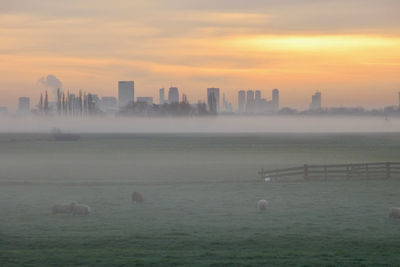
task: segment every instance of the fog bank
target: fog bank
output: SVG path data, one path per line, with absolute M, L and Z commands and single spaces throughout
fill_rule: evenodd
M 277 117 L 271 116 L 253 116 L 236 117 L 220 116 L 222 117 L 192 118 L 146 118 L 142 117 L 118 118 L 95 118 L 73 119 L 57 118 L 13 117 L 0 117 L 0 133 L 45 133 L 50 132 L 52 128 L 59 128 L 65 132 L 88 133 L 257 133 L 280 132 L 297 132 L 301 133 L 314 132 L 318 133 L 331 132 L 395 132 L 400 131 L 400 119 L 387 119 L 380 117 L 315 117 L 291 116 L 285 117 L 281 116 Z

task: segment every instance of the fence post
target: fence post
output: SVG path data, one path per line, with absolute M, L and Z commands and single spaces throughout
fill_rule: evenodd
M 386 167 L 386 179 L 390 179 L 391 177 L 391 173 L 390 162 L 387 162 L 385 163 Z
M 368 179 L 369 179 L 369 168 L 368 163 L 366 163 L 365 168 L 365 178 Z
M 325 180 L 327 180 L 328 172 L 327 171 L 327 167 L 325 164 L 324 169 Z
M 308 178 L 308 165 L 306 164 L 304 164 L 304 180 L 307 180 Z

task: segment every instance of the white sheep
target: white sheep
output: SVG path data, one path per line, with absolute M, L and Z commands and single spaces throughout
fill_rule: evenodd
M 258 201 L 258 205 L 257 205 L 259 210 L 264 211 L 266 211 L 267 210 L 268 202 L 267 200 L 262 199 Z
M 392 208 L 391 208 L 389 212 L 389 218 L 396 219 L 400 219 L 400 208 L 396 207 Z
M 72 212 L 72 209 L 71 204 L 57 204 L 52 207 L 52 212 L 53 214 L 64 213 L 68 214 Z
M 90 212 L 90 207 L 87 205 L 82 204 L 78 204 L 73 202 L 73 203 L 69 204 L 71 205 L 71 211 L 73 215 L 88 215 Z

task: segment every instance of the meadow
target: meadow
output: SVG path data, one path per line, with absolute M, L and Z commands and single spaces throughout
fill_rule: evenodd
M 399 191 L 400 179 L 383 180 L 265 183 L 256 175 L 260 168 L 288 167 L 309 163 L 340 163 L 378 161 L 397 161 L 400 157 L 400 134 L 198 134 L 138 134 L 134 135 L 86 134 L 78 142 L 54 142 L 45 134 L 1 134 L 0 139 L 0 266 L 7 266 L 108 266 L 112 265 L 141 266 L 153 265 L 164 266 L 190 265 L 206 266 L 291 265 L 308 266 L 313 265 L 396 266 L 400 261 L 400 222 L 388 219 L 388 208 L 400 205 Z M 51 205 L 73 201 L 88 204 L 92 209 L 90 216 L 55 215 L 51 213 Z M 129 198 L 133 191 L 141 191 L 146 201 L 142 204 L 133 204 Z M 262 198 L 270 202 L 266 213 L 257 210 L 257 201 Z

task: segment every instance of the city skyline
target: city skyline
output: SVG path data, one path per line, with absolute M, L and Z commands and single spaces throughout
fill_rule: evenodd
M 4 0 L 0 6 L 0 27 L 2 39 L 0 46 L 0 60 L 7 63 L 0 64 L 0 105 L 15 109 L 18 104 L 16 100 L 19 96 L 36 97 L 44 88 L 40 78 L 53 73 L 62 83 L 64 88 L 74 88 L 97 92 L 101 95 L 114 96 L 116 80 L 135 80 L 137 95 L 149 96 L 158 99 L 157 88 L 176 86 L 188 95 L 190 100 L 201 99 L 205 101 L 204 88 L 218 87 L 225 93 L 227 100 L 231 102 L 240 88 L 259 90 L 278 88 L 282 91 L 282 105 L 298 108 L 308 108 L 309 96 L 317 90 L 324 91 L 324 103 L 328 106 L 362 106 L 373 108 L 396 104 L 395 94 L 400 90 L 399 71 L 400 43 L 399 20 L 400 2 L 391 0 L 378 1 L 366 0 L 320 2 L 309 0 L 261 1 L 221 1 L 217 3 L 210 1 L 160 1 L 156 0 L 142 1 L 75 1 L 67 3 L 50 1 L 17 1 Z
M 136 102 L 144 102 L 150 105 L 155 104 L 159 105 L 183 102 L 190 104 L 201 103 L 206 105 L 208 111 L 217 113 L 224 112 L 241 114 L 239 113 L 260 114 L 277 113 L 282 109 L 288 109 L 294 111 L 315 111 L 323 109 L 333 109 L 364 110 L 378 110 L 395 108 L 397 110 L 400 106 L 400 92 L 398 92 L 398 102 L 393 105 L 385 105 L 384 107 L 369 109 L 363 106 L 328 106 L 322 104 L 322 94 L 320 90 L 315 91 L 311 96 L 311 100 L 307 108 L 299 110 L 294 107 L 281 105 L 280 95 L 280 91 L 276 88 L 272 90 L 270 98 L 263 98 L 263 91 L 259 90 L 237 90 L 237 98 L 230 102 L 226 100 L 225 92 L 222 92 L 223 97 L 221 102 L 220 93 L 220 88 L 207 88 L 206 93 L 206 100 L 200 99 L 190 102 L 185 92 L 179 93 L 179 88 L 172 86 L 168 89 L 168 95 L 165 99 L 165 88 L 158 89 L 158 102 L 151 96 L 135 96 L 135 81 L 131 81 L 118 81 L 117 97 L 108 95 L 99 96 L 98 92 L 88 92 L 93 101 L 97 107 L 104 112 L 109 113 L 115 113 Z M 41 94 L 38 101 L 33 101 L 32 108 L 30 104 L 31 100 L 30 97 L 22 96 L 18 97 L 18 104 L 16 112 L 20 114 L 26 114 L 36 110 L 42 112 L 45 96 L 49 104 L 56 105 L 58 110 L 63 98 L 79 99 L 83 102 L 85 91 L 78 90 L 79 97 L 73 91 L 53 88 L 53 97 L 46 88 Z M 7 106 L 0 106 L 1 113 L 7 113 L 9 110 Z
M 264 96 L 262 90 L 241 90 L 237 91 L 236 107 L 231 102 L 227 101 L 224 92 L 221 102 L 220 93 L 220 88 L 206 88 L 206 101 L 199 100 L 190 102 L 186 94 L 175 87 L 169 87 L 168 92 L 168 98 L 165 100 L 165 88 L 160 88 L 158 103 L 151 96 L 135 96 L 135 81 L 118 81 L 118 98 L 113 96 L 100 96 L 95 92 L 82 91 L 74 92 L 69 90 L 65 91 L 59 88 L 54 90 L 57 96 L 53 99 L 47 90 L 41 91 L 38 103 L 30 106 L 31 98 L 22 96 L 18 98 L 18 108 L 15 112 L 19 115 L 51 115 L 79 117 L 96 115 L 131 116 L 191 116 L 226 115 L 294 115 L 298 114 L 309 115 L 356 115 L 389 116 L 393 115 L 398 116 L 400 111 L 400 92 L 398 92 L 398 104 L 390 105 L 377 109 L 370 109 L 363 107 L 325 106 L 321 91 L 317 91 L 311 96 L 311 100 L 307 109 L 299 110 L 293 107 L 280 105 L 280 91 L 276 88 L 271 91 L 270 98 Z M 8 114 L 8 108 L 0 105 L 0 114 Z M 46 77 L 47 81 L 56 78 Z

